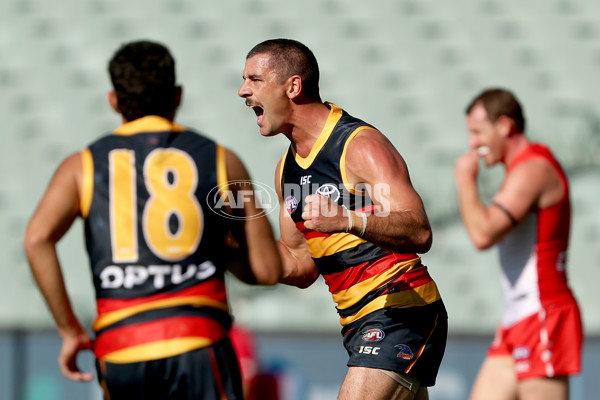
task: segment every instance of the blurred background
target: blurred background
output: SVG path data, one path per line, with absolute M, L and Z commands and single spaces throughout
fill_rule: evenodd
M 178 82 L 184 86 L 184 100 L 177 119 L 238 152 L 256 181 L 272 187 L 275 166 L 289 144 L 284 137 L 264 138 L 259 135 L 254 114 L 237 95 L 247 50 L 264 39 L 279 37 L 298 39 L 312 49 L 320 64 L 322 98 L 369 122 L 386 134 L 406 159 L 414 186 L 423 198 L 434 232 L 434 246 L 423 258 L 440 289 L 449 312 L 450 338 L 436 387 L 429 390 L 432 400 L 464 400 L 503 311 L 496 249 L 477 252 L 467 238 L 459 216 L 453 172 L 453 161 L 468 147 L 463 108 L 483 87 L 502 86 L 514 91 L 524 106 L 530 138 L 548 143 L 570 177 L 573 212 L 569 266 L 570 283 L 582 307 L 586 335 L 583 374 L 572 380 L 572 400 L 597 399 L 600 392 L 600 323 L 598 283 L 600 275 L 600 2 L 593 0 L 460 0 L 444 2 L 433 0 L 306 0 L 299 2 L 264 0 L 127 0 L 1 0 L 0 5 L 0 114 L 2 142 L 0 149 L 0 346 L 0 400 L 101 399 L 97 383 L 71 383 L 61 376 L 56 364 L 60 342 L 48 311 L 32 279 L 21 247 L 25 226 L 60 160 L 121 124 L 105 100 L 110 86 L 106 63 L 118 47 L 129 40 L 152 39 L 169 46 L 177 62 Z M 238 323 L 253 333 L 260 370 L 278 376 L 282 400 L 335 399 L 346 369 L 338 319 L 332 299 L 322 279 L 306 290 L 289 287 L 259 288 L 247 286 L 232 279 L 229 283 L 231 308 Z M 94 295 L 83 242 L 83 226 L 79 220 L 58 246 L 67 285 L 78 316 L 89 328 L 95 313 Z M 488 199 L 496 190 L 503 170 L 492 168 L 481 173 L 482 193 Z M 80 367 L 92 371 L 92 358 L 83 356 Z M 277 212 L 269 214 L 275 230 Z

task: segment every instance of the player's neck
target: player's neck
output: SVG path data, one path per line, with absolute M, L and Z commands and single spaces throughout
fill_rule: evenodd
M 529 141 L 524 134 L 516 134 L 507 139 L 505 155 L 504 160 L 503 159 L 505 165 L 509 165 L 514 159 L 523 149 L 529 145 Z
M 329 116 L 330 110 L 321 103 L 311 103 L 295 107 L 292 118 L 292 128 L 290 133 L 286 135 L 291 142 L 294 149 L 301 157 L 307 157 L 321 134 Z

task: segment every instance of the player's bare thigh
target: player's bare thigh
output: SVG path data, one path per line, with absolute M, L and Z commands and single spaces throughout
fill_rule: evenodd
M 568 377 L 562 376 L 563 377 L 547 378 L 533 378 L 524 380 L 518 383 L 518 387 L 519 399 L 530 400 L 565 400 L 569 398 L 569 382 Z
M 362 400 L 366 399 L 373 400 L 429 400 L 427 388 L 419 388 L 416 395 L 410 390 L 400 384 L 390 376 L 377 369 L 360 367 L 350 367 L 347 373 L 341 388 L 338 400 Z
M 496 356 L 494 357 L 486 357 L 479 371 L 471 390 L 470 400 L 517 400 L 517 382 L 514 370 L 514 362 L 511 356 Z

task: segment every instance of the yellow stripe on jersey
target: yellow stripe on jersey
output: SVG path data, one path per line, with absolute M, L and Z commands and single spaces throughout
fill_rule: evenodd
M 144 133 L 168 131 L 182 132 L 187 128 L 181 125 L 168 120 L 169 119 L 154 115 L 146 116 L 124 124 L 117 128 L 114 132 L 114 134 L 121 135 L 131 135 L 139 133 Z
M 374 129 L 368 126 L 361 126 L 354 131 L 348 138 L 345 143 L 340 160 L 340 169 L 342 181 L 346 188 L 350 193 L 355 194 L 355 191 L 353 187 L 349 182 L 347 178 L 346 168 L 345 163 L 346 165 L 346 155 L 348 146 L 350 142 L 357 134 L 363 130 L 368 129 Z
M 307 241 L 312 258 L 319 258 L 337 253 L 338 252 L 352 248 L 366 242 L 364 239 L 349 233 L 337 233 L 324 237 L 318 237 L 307 239 Z
M 286 152 L 283 156 L 280 162 L 279 181 L 279 185 L 281 188 L 281 182 L 282 184 L 284 165 L 285 167 L 285 162 L 288 153 Z
M 411 270 L 420 260 L 416 258 L 417 259 L 401 262 L 393 265 L 393 266 L 377 275 L 356 284 L 346 289 L 332 293 L 333 299 L 339 309 L 346 309 L 354 305 L 359 300 L 363 298 L 366 294 L 383 286 L 395 277 L 407 272 Z
M 97 331 L 113 324 L 121 320 L 141 312 L 156 309 L 186 305 L 197 306 L 206 306 L 211 307 L 229 312 L 229 308 L 227 303 L 220 302 L 206 297 L 196 296 L 190 297 L 181 297 L 169 299 L 163 299 L 150 302 L 106 313 L 96 318 L 93 325 L 93 329 Z
M 86 148 L 80 152 L 82 163 L 82 184 L 80 196 L 80 211 L 83 218 L 87 218 L 90 209 L 93 196 L 94 184 L 94 167 L 93 160 L 90 149 Z
M 332 103 L 328 103 L 331 108 L 330 113 L 324 127 L 321 132 L 317 140 L 313 146 L 308 156 L 304 158 L 294 152 L 296 162 L 301 168 L 306 169 L 310 166 L 324 145 L 331 134 L 337 123 L 343 114 L 343 110 L 334 104 Z
M 357 320 L 374 311 L 384 308 L 394 307 L 399 308 L 406 308 L 418 306 L 423 306 L 434 302 L 441 299 L 441 297 L 434 280 L 411 290 L 402 291 L 378 297 L 369 303 L 358 312 L 350 316 L 344 318 L 340 318 L 341 325 L 344 326 Z
M 198 337 L 185 337 L 183 338 L 177 338 L 159 341 L 133 346 L 112 352 L 103 357 L 102 360 L 106 362 L 117 363 L 129 363 L 153 360 L 174 356 L 203 347 L 209 346 L 211 343 L 210 339 Z
M 226 163 L 226 149 L 220 145 L 216 145 L 216 163 L 217 185 L 219 188 L 219 193 L 221 198 L 223 198 L 227 189 L 228 191 L 228 177 Z

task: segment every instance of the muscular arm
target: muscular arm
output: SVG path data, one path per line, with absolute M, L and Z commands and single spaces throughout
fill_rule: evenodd
M 274 285 L 279 281 L 282 273 L 281 259 L 273 235 L 272 228 L 265 214 L 258 216 L 262 211 L 250 185 L 250 177 L 245 167 L 239 158 L 232 151 L 226 150 L 226 163 L 229 181 L 248 181 L 248 188 L 230 186 L 231 191 L 245 190 L 244 194 L 245 198 L 243 210 L 235 210 L 244 213 L 239 221 L 234 222 L 236 226 L 232 231 L 234 246 L 230 255 L 230 269 L 240 280 L 251 284 Z
M 307 288 L 317 280 L 319 273 L 309 251 L 307 243 L 302 233 L 297 228 L 292 218 L 283 203 L 279 174 L 280 168 L 279 163 L 276 169 L 275 185 L 279 201 L 280 211 L 279 217 L 280 231 L 280 238 L 278 242 L 279 249 L 283 263 L 283 275 L 280 281 L 285 284 L 299 287 L 300 288 Z
M 455 165 L 455 174 L 457 183 L 459 206 L 464 225 L 475 247 L 479 249 L 486 249 L 497 243 L 515 227 L 511 215 L 517 223 L 522 220 L 530 210 L 536 207 L 544 208 L 556 203 L 562 197 L 564 190 L 557 175 L 547 162 L 541 159 L 533 159 L 519 164 L 506 175 L 500 189 L 494 197 L 493 203 L 488 206 L 481 201 L 477 188 L 478 157 L 476 153 L 472 151 L 460 156 Z
M 93 376 L 89 373 L 83 373 L 78 370 L 75 362 L 78 351 L 84 349 L 91 349 L 91 340 L 84 331 L 74 313 L 67 294 L 61 269 L 56 250 L 56 244 L 68 230 L 79 213 L 79 197 L 82 168 L 80 154 L 74 154 L 63 161 L 55 173 L 42 199 L 27 226 L 24 243 L 25 250 L 33 276 L 50 309 L 63 343 L 59 357 L 59 365 L 63 374 L 70 379 L 90 381 Z
M 348 181 L 352 186 L 364 185 L 378 211 L 376 215 L 368 215 L 366 229 L 361 237 L 379 246 L 397 252 L 408 253 L 412 252 L 423 253 L 429 251 L 432 241 L 432 233 L 422 200 L 412 185 L 406 164 L 401 156 L 387 138 L 379 132 L 371 129 L 362 131 L 349 143 L 346 156 L 346 172 Z M 320 202 L 329 200 L 313 195 L 308 202 L 312 207 L 302 215 L 308 219 L 307 226 L 322 232 L 344 232 L 348 226 L 348 218 L 346 213 L 339 212 L 334 216 L 324 217 L 314 209 L 320 205 L 310 204 L 314 201 Z M 351 232 L 355 234 L 362 232 L 363 222 L 361 217 L 351 212 L 352 223 Z

